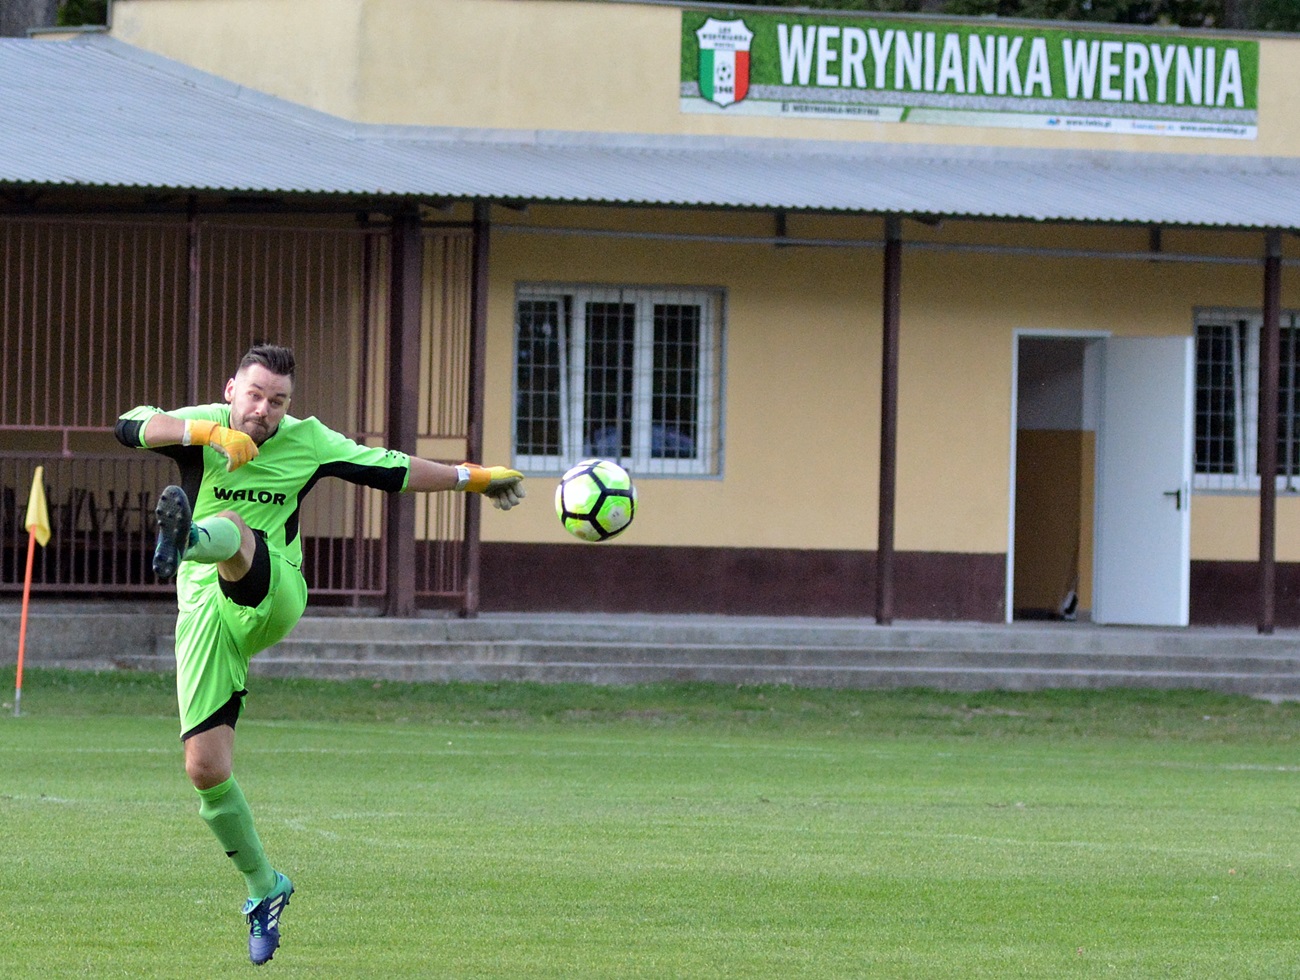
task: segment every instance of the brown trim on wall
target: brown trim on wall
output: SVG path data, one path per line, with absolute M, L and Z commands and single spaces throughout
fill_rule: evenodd
M 630 612 L 747 615 L 874 617 L 876 553 L 872 552 L 609 545 L 551 545 L 483 542 L 482 551 L 481 608 L 484 612 Z M 1005 606 L 1005 555 L 898 552 L 895 556 L 894 613 L 903 619 L 1002 622 Z
M 1192 561 L 1191 566 L 1191 581 L 1190 620 L 1193 625 L 1207 626 L 1226 625 L 1243 626 L 1256 623 L 1260 609 L 1261 571 L 1258 563 L 1251 561 Z M 1274 568 L 1273 619 L 1276 626 L 1287 628 L 1300 627 L 1300 563 L 1277 563 Z

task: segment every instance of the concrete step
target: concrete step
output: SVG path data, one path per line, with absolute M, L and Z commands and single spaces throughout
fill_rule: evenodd
M 802 618 L 638 615 L 488 614 L 469 620 L 431 616 L 401 620 L 312 609 L 286 640 L 253 659 L 253 674 L 331 678 L 619 683 L 676 680 L 877 688 L 919 686 L 960 690 L 1124 686 L 1167 688 L 1188 687 L 1280 698 L 1300 698 L 1300 633 L 1288 630 L 1264 637 L 1250 628 L 1190 629 L 1102 627 L 1084 623 L 987 624 L 908 622 L 882 627 L 869 620 Z M 27 665 L 90 669 L 174 670 L 174 607 L 169 604 L 45 603 L 33 610 L 28 635 Z M 0 606 L 0 658 L 13 659 L 18 631 L 17 608 Z
M 916 624 L 882 627 L 863 621 L 725 619 L 708 617 L 493 617 L 470 620 L 308 618 L 284 641 L 258 655 L 253 662 L 254 675 L 437 681 L 527 681 L 623 684 L 666 680 L 859 688 L 929 687 L 955 690 L 1127 687 L 1194 688 L 1278 698 L 1300 697 L 1300 647 L 1294 636 L 1264 636 L 1248 631 L 1122 629 L 1073 624 L 991 626 L 984 624 Z M 151 652 L 121 666 L 167 670 L 173 653 L 171 634 L 162 634 Z

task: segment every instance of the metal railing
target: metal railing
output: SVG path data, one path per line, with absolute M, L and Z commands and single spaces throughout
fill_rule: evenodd
M 221 400 L 226 380 L 249 345 L 263 340 L 293 346 L 298 363 L 292 414 L 314 415 L 361 442 L 382 444 L 385 427 L 388 300 L 387 228 L 339 223 L 254 224 L 233 219 L 185 220 L 82 219 L 3 216 L 0 230 L 0 594 L 21 590 L 26 550 L 25 507 L 35 466 L 44 465 L 53 537 L 35 558 L 33 592 L 138 596 L 172 589 L 155 581 L 148 564 L 153 542 L 152 510 L 158 489 L 176 478 L 170 460 L 118 446 L 110 432 L 119 413 L 137 404 L 164 408 Z M 427 232 L 422 387 L 421 454 L 463 454 L 466 414 L 463 392 L 469 331 L 468 288 L 469 238 L 455 231 Z M 384 494 L 332 480 L 320 483 L 305 502 L 301 519 L 305 565 L 313 596 L 358 603 L 385 594 Z M 421 567 L 414 570 L 417 596 L 445 598 L 463 593 L 463 509 L 450 495 L 432 495 L 423 501 L 419 526 Z

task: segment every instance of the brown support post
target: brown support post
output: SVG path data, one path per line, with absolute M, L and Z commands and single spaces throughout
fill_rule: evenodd
M 490 231 L 490 203 L 477 201 L 474 207 L 471 281 L 471 330 L 467 416 L 467 453 L 470 460 L 482 463 L 484 432 L 485 372 Z M 462 615 L 468 619 L 478 615 L 480 603 L 482 497 L 477 494 L 467 494 L 465 502 L 465 539 L 464 543 L 465 593 Z
M 372 431 L 374 423 L 370 401 L 372 372 L 379 373 L 379 366 L 370 364 L 374 323 L 375 276 L 377 239 L 368 233 L 362 237 L 361 254 L 360 315 L 358 347 L 359 352 L 356 402 L 358 409 L 356 429 L 363 432 Z M 366 517 L 367 501 L 361 493 L 354 493 L 352 542 L 360 555 L 366 540 Z M 358 225 L 363 231 L 371 227 L 369 215 L 364 212 L 357 215 Z M 362 596 L 355 592 L 349 601 L 353 607 L 361 607 Z
M 188 398 L 187 404 L 202 404 L 205 400 L 199 390 L 199 351 L 201 347 L 201 328 L 199 310 L 201 262 L 199 232 L 197 217 L 197 204 L 195 195 L 189 195 L 187 202 L 187 288 Z
M 387 424 L 387 444 L 396 449 L 415 453 L 418 436 L 419 361 L 422 295 L 422 235 L 418 211 L 410 210 L 393 215 L 391 230 L 389 308 Z M 415 549 L 416 498 L 408 494 L 388 495 L 385 530 L 386 548 L 386 616 L 409 618 L 416 613 L 414 572 Z
M 1260 479 L 1259 562 L 1259 612 L 1258 631 L 1262 634 L 1273 634 L 1275 621 L 1276 545 L 1276 491 L 1281 302 L 1281 233 L 1269 230 L 1266 235 L 1264 275 L 1263 323 L 1261 327 L 1258 446 L 1257 454 Z
M 901 295 L 901 219 L 889 216 L 886 220 L 886 239 L 884 248 L 880 452 L 876 623 L 890 626 L 893 618 L 894 580 L 894 545 L 896 489 L 899 340 Z

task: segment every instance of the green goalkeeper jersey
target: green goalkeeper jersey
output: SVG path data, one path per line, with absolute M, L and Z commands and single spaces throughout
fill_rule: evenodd
M 405 489 L 409 472 L 409 455 L 401 452 L 362 445 L 311 417 L 300 419 L 286 415 L 273 435 L 260 445 L 258 457 L 232 472 L 226 472 L 226 457 L 208 446 L 175 446 L 154 447 L 154 451 L 174 459 L 180 468 L 180 484 L 190 500 L 195 521 L 226 511 L 236 512 L 251 529 L 264 533 L 268 546 L 296 565 L 301 565 L 300 512 L 304 498 L 321 478 L 332 476 L 357 484 L 392 493 Z M 143 405 L 120 416 L 116 432 L 118 439 L 129 446 L 144 448 L 143 429 L 149 417 L 163 410 Z M 181 418 L 210 420 L 229 427 L 231 411 L 228 404 L 217 403 L 169 410 L 166 414 Z

